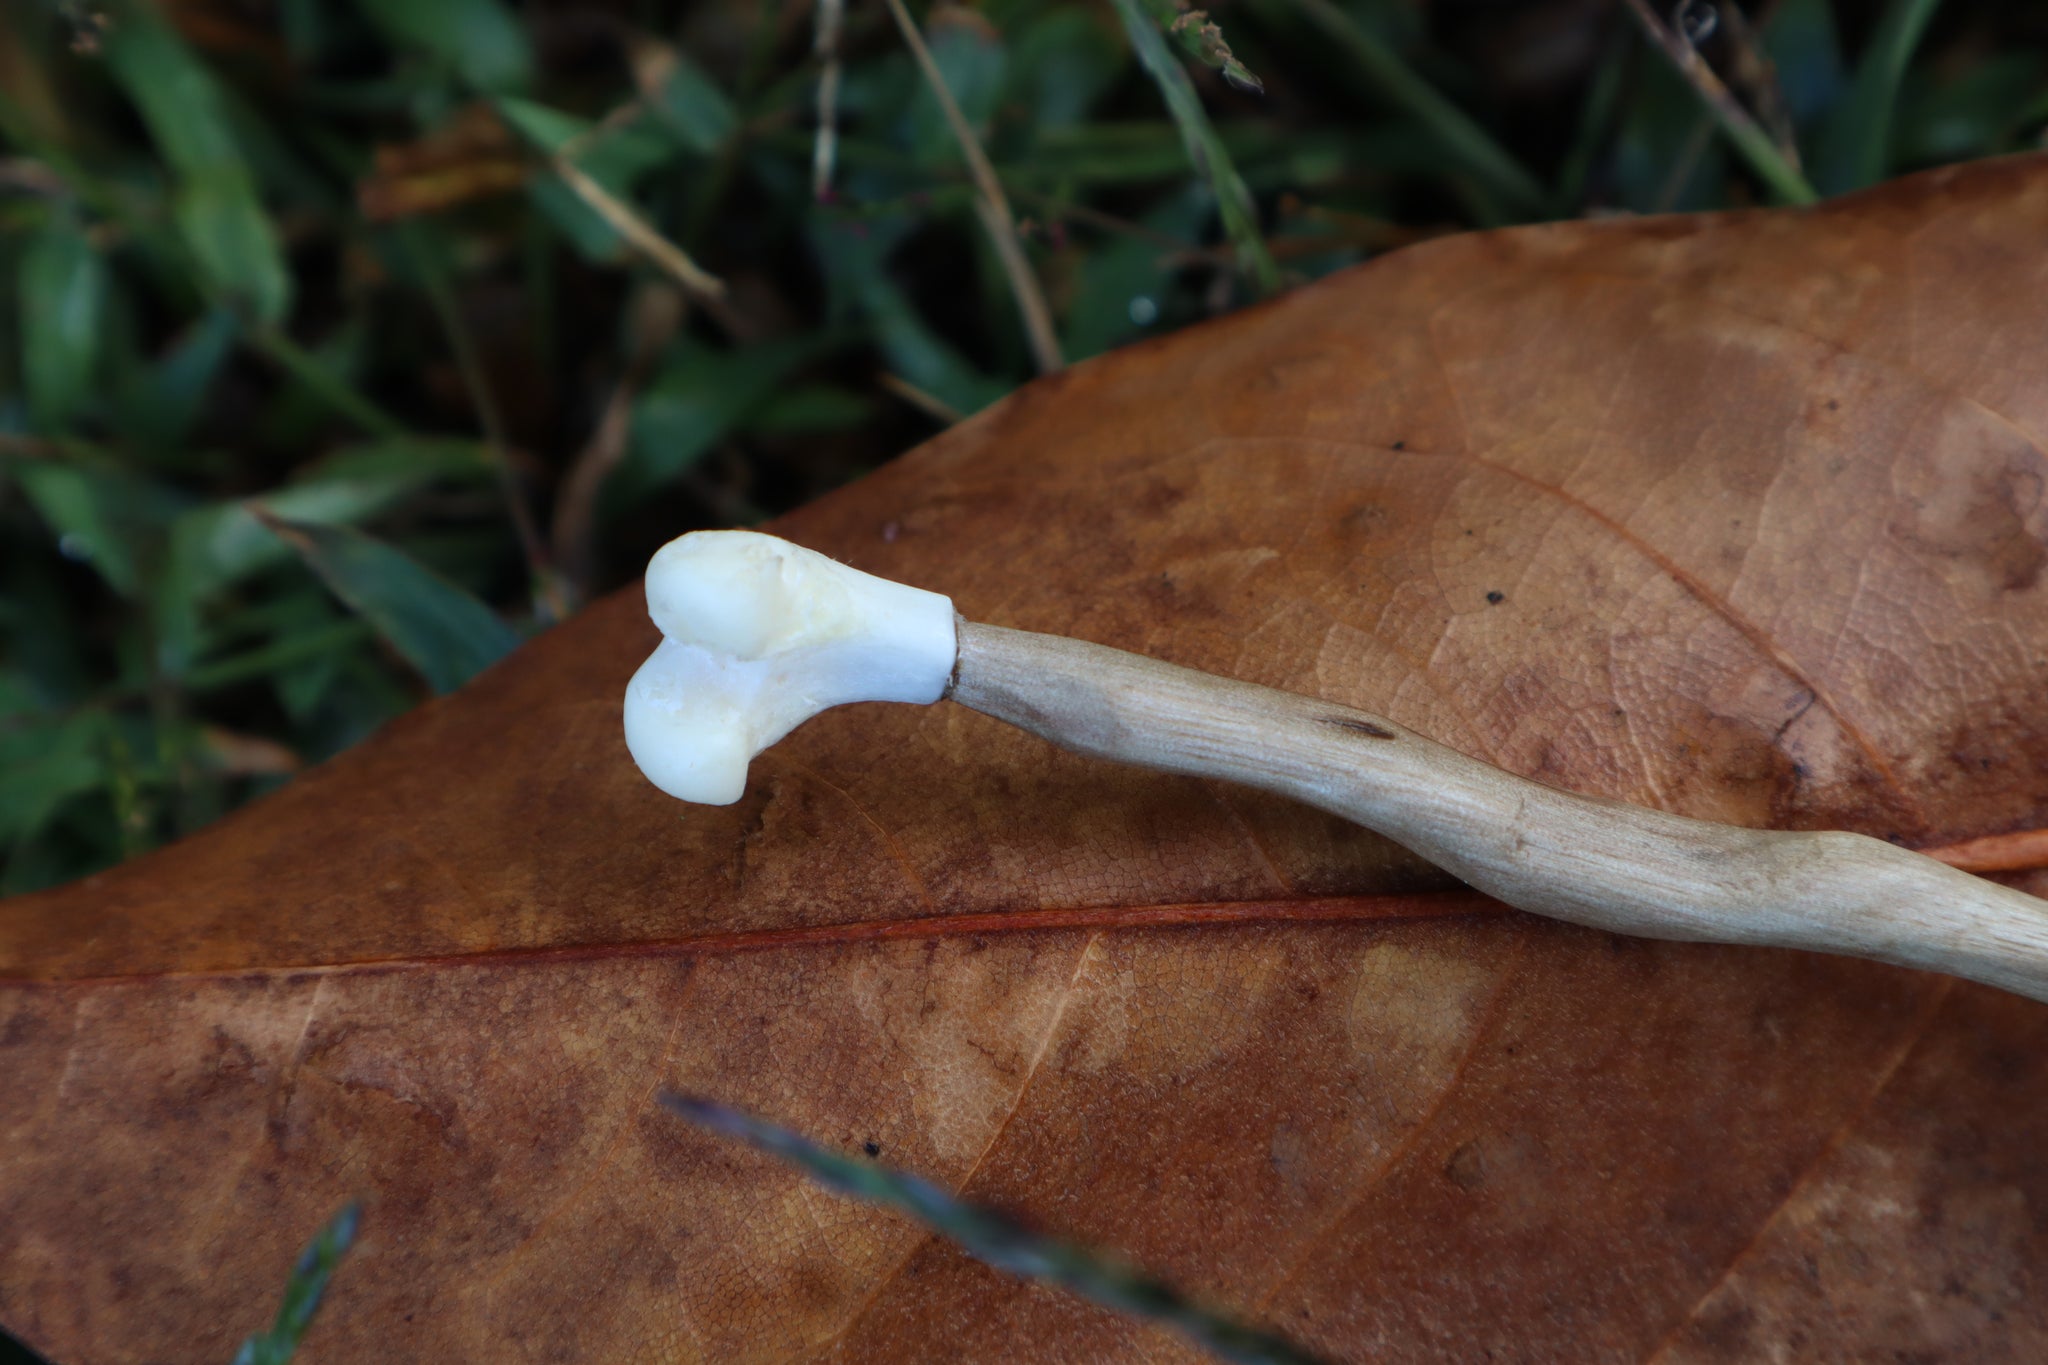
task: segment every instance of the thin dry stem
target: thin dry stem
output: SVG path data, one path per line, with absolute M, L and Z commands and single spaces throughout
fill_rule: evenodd
M 708 307 L 723 307 L 727 289 L 722 281 L 697 265 L 681 247 L 675 245 L 566 157 L 556 156 L 550 164 L 567 186 L 623 238 Z
M 528 570 L 530 587 L 536 607 L 547 621 L 565 620 L 573 608 L 550 564 L 515 469 L 502 415 L 451 285 L 420 239 L 415 224 L 401 223 L 402 237 L 426 281 L 428 298 L 449 342 L 459 376 L 470 399 L 491 458 L 499 491 Z
M 1718 18 L 1733 55 L 1728 64 L 1732 81 L 1747 93 L 1759 121 L 1789 165 L 1804 170 L 1793 124 L 1775 68 L 1758 30 L 1769 22 L 1769 5 L 1754 23 L 1736 6 L 1728 3 L 1717 10 Z
M 951 426 L 963 420 L 964 414 L 937 396 L 890 372 L 882 371 L 876 381 L 886 390 L 945 426 Z
M 1018 305 L 1031 350 L 1040 373 L 1054 372 L 1064 367 L 1051 312 L 1016 230 L 1014 215 L 993 168 L 948 87 L 903 0 L 885 0 L 960 147 L 978 191 L 977 211 L 1001 262 Z
M 632 341 L 626 371 L 614 389 L 588 441 L 578 453 L 562 483 L 550 534 L 555 556 L 561 570 L 582 594 L 589 592 L 594 576 L 592 541 L 598 497 L 604 483 L 628 449 L 634 400 L 646 383 L 662 351 L 682 325 L 687 307 L 680 292 L 665 282 L 650 279 L 636 297 L 632 309 Z
M 564 141 L 555 151 L 555 156 L 568 161 L 576 160 L 601 141 L 623 130 L 634 126 L 646 115 L 645 93 L 611 110 L 601 119 L 591 124 Z
M 837 139 L 837 105 L 842 73 L 840 43 L 844 14 L 844 0 L 817 0 L 813 55 L 820 67 L 816 99 L 816 135 L 814 147 L 812 189 L 814 199 L 822 201 L 830 196 L 836 159 Z
M 1020 189 L 1019 198 L 1044 208 L 1048 222 L 1057 223 L 1063 220 L 1084 223 L 1110 233 L 1149 243 L 1165 251 L 1180 252 L 1194 249 L 1193 244 L 1186 240 L 1135 221 L 1112 215 L 1097 208 L 1046 192 Z
M 1625 0 L 1646 35 L 1661 48 L 1712 113 L 1753 169 L 1787 200 L 1797 203 L 1813 203 L 1818 197 L 1795 163 L 1737 100 L 1688 39 L 1661 20 L 1646 0 Z

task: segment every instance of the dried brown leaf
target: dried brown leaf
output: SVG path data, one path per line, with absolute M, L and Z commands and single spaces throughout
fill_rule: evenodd
M 304 1359 L 1185 1359 L 1162 1332 L 991 1272 L 897 1218 L 824 1195 L 781 1166 L 670 1122 L 650 1101 L 660 1087 L 709 1095 L 941 1182 L 1066 1238 L 1113 1248 L 1197 1298 L 1340 1359 L 1690 1361 L 1796 1358 L 2031 1360 L 2046 1354 L 2048 1009 L 1992 991 L 1846 959 L 1618 938 L 1427 896 L 1433 874 L 1370 835 L 1270 798 L 1085 763 L 953 706 L 834 711 L 764 756 L 740 805 L 684 809 L 638 778 L 619 739 L 619 691 L 656 636 L 631 591 L 603 601 L 463 689 L 202 835 L 97 878 L 0 909 L 0 1318 L 58 1360 L 221 1360 L 320 1217 L 361 1195 L 366 1229 Z M 1924 845 L 2048 825 L 2047 334 L 2048 163 L 2032 157 L 1937 173 L 1809 211 L 1551 226 L 1433 241 L 1266 305 L 1045 379 L 776 529 L 869 569 L 949 593 L 976 619 L 1085 637 L 1365 707 L 1544 780 L 1728 821 L 1856 828 Z

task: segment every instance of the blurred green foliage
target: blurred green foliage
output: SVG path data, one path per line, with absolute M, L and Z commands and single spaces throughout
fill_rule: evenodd
M 2048 118 L 2048 20 L 2037 7 L 1923 0 L 1779 0 L 1739 9 L 1649 7 L 1690 39 L 1770 146 L 1741 148 L 1625 5 L 1586 0 L 1239 0 L 1204 17 L 1165 0 L 910 7 L 932 57 L 1015 213 L 993 221 L 946 113 L 881 3 L 515 4 L 508 0 L 61 0 L 0 10 L 0 890 L 15 893 L 79 875 L 182 834 L 332 754 L 634 573 L 655 544 L 690 527 L 754 522 L 840 484 L 1032 377 L 1022 297 L 1040 291 L 1066 362 L 1208 317 L 1430 234 L 1548 217 L 1698 209 L 1849 190 L 1914 167 L 2033 146 Z
M 360 1221 L 360 1207 L 353 1202 L 338 1211 L 303 1250 L 288 1278 L 283 1298 L 270 1329 L 246 1338 L 234 1357 L 231 1365 L 288 1365 L 313 1320 L 333 1276 L 356 1235 Z

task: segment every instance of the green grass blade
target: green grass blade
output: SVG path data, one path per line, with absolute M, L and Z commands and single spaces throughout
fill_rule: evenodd
M 1541 184 L 1475 121 L 1413 71 L 1391 47 L 1330 0 L 1292 0 L 1304 16 L 1329 39 L 1345 51 L 1369 79 L 1376 94 L 1408 114 L 1430 132 L 1445 150 L 1517 212 L 1534 215 L 1545 200 Z
M 1751 120 L 1736 120 L 1722 117 L 1723 106 L 1711 105 L 1723 132 L 1755 173 L 1766 182 L 1775 196 L 1783 202 L 1796 205 L 1817 203 L 1819 195 L 1807 178 L 1785 158 L 1761 127 Z
M 239 327 L 241 340 L 286 370 L 326 407 L 370 434 L 389 437 L 405 435 L 404 423 L 360 393 L 266 317 L 262 297 L 270 269 L 284 269 L 274 237 L 248 247 L 256 254 L 244 264 L 254 282 L 250 288 L 238 288 L 233 280 L 218 279 L 220 268 L 208 264 L 206 254 L 181 231 L 190 216 L 178 219 L 179 233 L 165 233 L 151 198 L 124 183 L 92 175 L 61 147 L 35 139 L 27 120 L 0 89 L 0 133 L 21 142 L 60 176 L 69 192 L 119 224 L 140 243 L 161 249 L 197 278 L 198 291 L 210 307 L 229 316 Z M 197 133 L 172 117 L 183 156 L 197 156 L 229 145 Z M 189 55 L 180 51 L 200 82 L 210 79 Z M 280 275 L 279 300 L 289 297 L 289 279 Z
M 530 80 L 534 62 L 525 31 L 496 0 L 360 0 L 361 11 L 396 45 L 426 52 L 447 65 L 470 88 L 490 94 L 520 89 Z
M 203 618 L 228 588 L 291 557 L 293 551 L 259 520 L 252 503 L 239 498 L 214 501 L 185 511 L 170 524 L 168 555 L 149 588 L 157 666 L 165 676 L 178 677 L 190 670 L 203 643 Z M 490 477 L 492 458 L 482 447 L 470 442 L 412 439 L 348 448 L 312 464 L 295 479 L 262 495 L 261 508 L 274 517 L 297 523 L 346 524 L 367 520 L 435 484 L 479 485 Z
M 144 590 L 152 559 L 169 529 L 190 503 L 180 490 L 142 471 L 126 467 L 111 452 L 79 442 L 62 441 L 54 457 L 9 457 L 0 464 L 44 520 L 63 557 L 90 564 L 116 593 L 132 600 Z
M 233 1358 L 233 1365 L 283 1365 L 290 1360 L 314 1317 L 333 1274 L 357 1233 L 360 1216 L 359 1205 L 350 1203 L 333 1216 L 301 1254 L 289 1278 L 282 1304 L 270 1330 L 248 1337 Z
M 262 511 L 257 515 L 293 547 L 336 596 L 363 618 L 426 679 L 437 694 L 449 693 L 511 651 L 520 641 L 516 633 L 476 598 L 393 547 L 348 527 L 285 521 Z
M 905 114 L 907 146 L 922 165 L 936 169 L 966 159 L 957 130 L 945 105 L 948 97 L 963 120 L 970 135 L 978 142 L 990 133 L 1002 93 L 1009 54 L 1001 32 L 973 11 L 948 7 L 938 9 L 919 35 L 938 78 L 928 75 L 913 91 Z
M 689 55 L 676 47 L 643 38 L 634 50 L 649 107 L 683 145 L 704 156 L 716 153 L 731 139 L 740 126 L 740 116 L 729 95 Z
M 686 472 L 730 436 L 735 427 L 769 405 L 797 372 L 837 347 L 840 339 L 829 332 L 722 350 L 687 339 L 677 343 L 633 408 L 631 440 L 623 457 L 606 482 L 602 502 L 606 519 L 619 510 L 639 504 Z
M 177 179 L 171 215 L 206 284 L 267 323 L 276 323 L 288 310 L 292 283 L 276 231 L 260 202 L 252 173 L 232 133 L 224 98 L 212 75 L 148 4 L 125 5 L 105 34 L 104 51 L 108 69 L 136 107 Z
M 302 468 L 296 477 L 262 495 L 261 507 L 272 515 L 289 522 L 329 525 L 359 523 L 434 485 L 477 486 L 491 478 L 493 457 L 489 449 L 472 441 L 418 438 L 368 443 L 344 448 Z M 202 599 L 290 555 L 241 499 L 224 499 L 186 511 L 172 527 L 172 537 L 189 561 L 189 590 Z
M 978 368 L 933 329 L 904 290 L 891 278 L 887 266 L 889 255 L 908 233 L 909 221 L 898 215 L 863 223 L 861 232 L 852 231 L 849 224 L 823 217 L 811 226 L 810 239 L 816 257 L 840 309 L 861 319 L 892 372 L 961 414 L 973 414 L 1010 391 L 1011 384 Z
M 1253 199 L 1205 112 L 1191 80 L 1166 45 L 1160 31 L 1139 0 L 1112 0 L 1142 66 L 1157 84 L 1169 112 L 1180 131 L 1189 160 L 1212 187 L 1225 232 L 1237 247 L 1241 265 L 1251 273 L 1263 292 L 1277 292 L 1281 283 L 1278 269 L 1264 243 Z
M 105 263 L 87 237 L 83 225 L 70 213 L 54 211 L 22 255 L 19 274 L 22 371 L 29 408 L 39 429 L 54 435 L 91 398 L 99 367 L 107 278 Z
M 1033 1233 L 990 1211 L 966 1203 L 930 1182 L 873 1162 L 838 1154 L 782 1127 L 710 1100 L 664 1092 L 658 1102 L 681 1118 L 738 1139 L 794 1165 L 828 1189 L 900 1212 L 951 1238 L 976 1257 L 1001 1270 L 1063 1287 L 1104 1305 L 1175 1328 L 1218 1358 L 1248 1365 L 1306 1365 L 1316 1359 L 1278 1336 L 1240 1325 L 1187 1301 L 1176 1291 L 1103 1254 Z
M 1832 109 L 1815 137 L 1814 176 L 1820 191 L 1833 195 L 1874 184 L 1886 177 L 1900 86 L 1909 62 L 1940 0 L 1890 0 L 1856 70 L 1847 97 Z
M 113 421 L 126 442 L 145 447 L 174 449 L 183 443 L 200 417 L 212 387 L 230 358 L 239 334 L 239 324 L 230 310 L 214 307 L 194 323 L 155 361 L 127 377 L 118 390 Z
M 67 801 L 108 785 L 104 715 L 82 712 L 61 718 L 30 713 L 8 716 L 9 724 L 0 725 L 0 847 L 17 846 L 41 832 Z
M 1943 62 L 1936 71 L 1932 62 L 1910 76 L 1898 106 L 1890 152 L 1890 167 L 1939 164 L 2027 150 L 2048 116 L 2048 53 L 2011 52 L 1989 57 L 1969 68 L 1954 68 Z
M 276 673 L 307 660 L 322 657 L 363 643 L 371 634 L 371 627 L 359 620 L 350 619 L 317 625 L 294 633 L 263 646 L 195 667 L 182 681 L 187 691 L 198 693 L 231 686 Z
M 286 371 L 333 412 L 343 417 L 369 435 L 394 439 L 406 435 L 405 424 L 385 409 L 355 390 L 347 381 L 333 373 L 326 363 L 278 328 L 258 320 L 244 325 L 244 341 Z

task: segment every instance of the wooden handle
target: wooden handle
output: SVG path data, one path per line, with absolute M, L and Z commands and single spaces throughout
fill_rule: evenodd
M 1804 948 L 1947 972 L 2048 1001 L 2048 903 L 1870 837 L 1852 833 L 1753 830 L 1696 820 L 1617 801 L 1559 791 L 1469 757 L 1380 717 L 1324 701 L 1212 675 L 1082 641 L 961 621 L 953 699 L 1077 752 L 1172 773 L 1223 778 L 1300 800 L 1380 832 L 1507 904 L 1567 921 L 1649 937 Z

